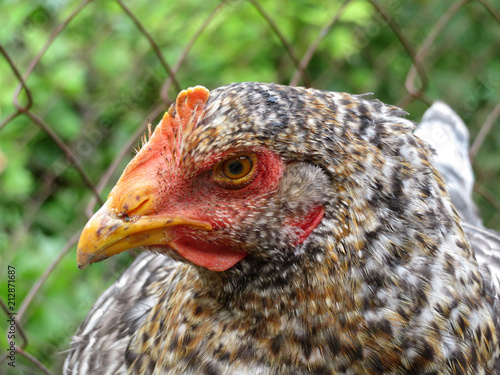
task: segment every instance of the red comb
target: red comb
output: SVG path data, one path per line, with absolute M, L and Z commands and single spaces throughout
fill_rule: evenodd
M 168 162 L 165 167 L 169 166 L 174 170 L 174 166 L 178 165 L 182 150 L 185 145 L 185 139 L 196 127 L 199 121 L 206 102 L 209 96 L 209 90 L 201 86 L 198 86 L 181 91 L 178 96 L 176 101 L 164 115 L 160 123 L 155 129 L 148 142 L 141 148 L 136 156 L 129 164 L 124 172 L 124 175 L 129 174 L 133 170 L 154 158 L 164 159 Z
M 180 92 L 175 102 L 165 114 L 159 125 L 160 130 L 166 142 L 165 146 L 166 158 L 172 162 L 177 156 L 181 154 L 184 138 L 193 131 L 198 123 L 207 100 L 209 96 L 209 90 L 201 86 L 197 86 Z

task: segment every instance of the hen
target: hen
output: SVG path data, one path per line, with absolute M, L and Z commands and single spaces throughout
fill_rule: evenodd
M 415 124 L 402 118 L 402 110 L 361 96 L 259 83 L 237 83 L 210 91 L 200 86 L 181 92 L 148 141 L 129 164 L 105 204 L 86 225 L 79 243 L 77 258 L 81 268 L 136 246 L 147 251 L 100 297 L 77 332 L 65 363 L 65 374 L 495 374 L 500 370 L 498 289 L 491 265 L 500 245 L 500 236 L 473 223 L 464 225 L 468 236 L 488 265 L 479 265 L 439 172 L 434 168 L 431 147 L 413 133 Z

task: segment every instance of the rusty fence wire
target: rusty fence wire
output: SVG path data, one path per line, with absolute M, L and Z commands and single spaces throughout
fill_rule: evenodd
M 2 334 L 0 357 L 0 373 L 59 374 L 70 338 L 100 292 L 130 263 L 131 257 L 80 272 L 76 269 L 74 249 L 82 227 L 106 195 L 150 121 L 156 123 L 180 90 L 200 83 L 210 88 L 240 80 L 269 81 L 335 91 L 372 92 L 376 98 L 403 107 L 416 122 L 435 99 L 445 100 L 464 118 L 471 132 L 470 155 L 477 178 L 475 193 L 486 226 L 500 230 L 500 146 L 500 5 L 492 0 L 422 1 L 383 0 L 305 1 L 185 1 L 159 5 L 137 0 L 80 1 L 42 0 L 36 2 L 0 0 L 0 88 L 0 231 L 0 235 Z

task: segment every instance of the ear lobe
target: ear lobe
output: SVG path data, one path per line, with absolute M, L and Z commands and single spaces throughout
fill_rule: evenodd
M 295 218 L 291 221 L 289 225 L 293 227 L 298 229 L 300 233 L 298 239 L 294 245 L 298 245 L 304 242 L 315 228 L 318 226 L 324 216 L 325 212 L 325 208 L 322 206 L 315 206 L 305 215 L 299 218 Z

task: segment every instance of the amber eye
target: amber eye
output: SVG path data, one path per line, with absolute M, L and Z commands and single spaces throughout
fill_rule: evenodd
M 247 185 L 251 182 L 254 175 L 256 162 L 257 159 L 255 154 L 243 154 L 230 157 L 217 164 L 214 168 L 214 181 L 223 187 L 231 189 L 238 189 Z

